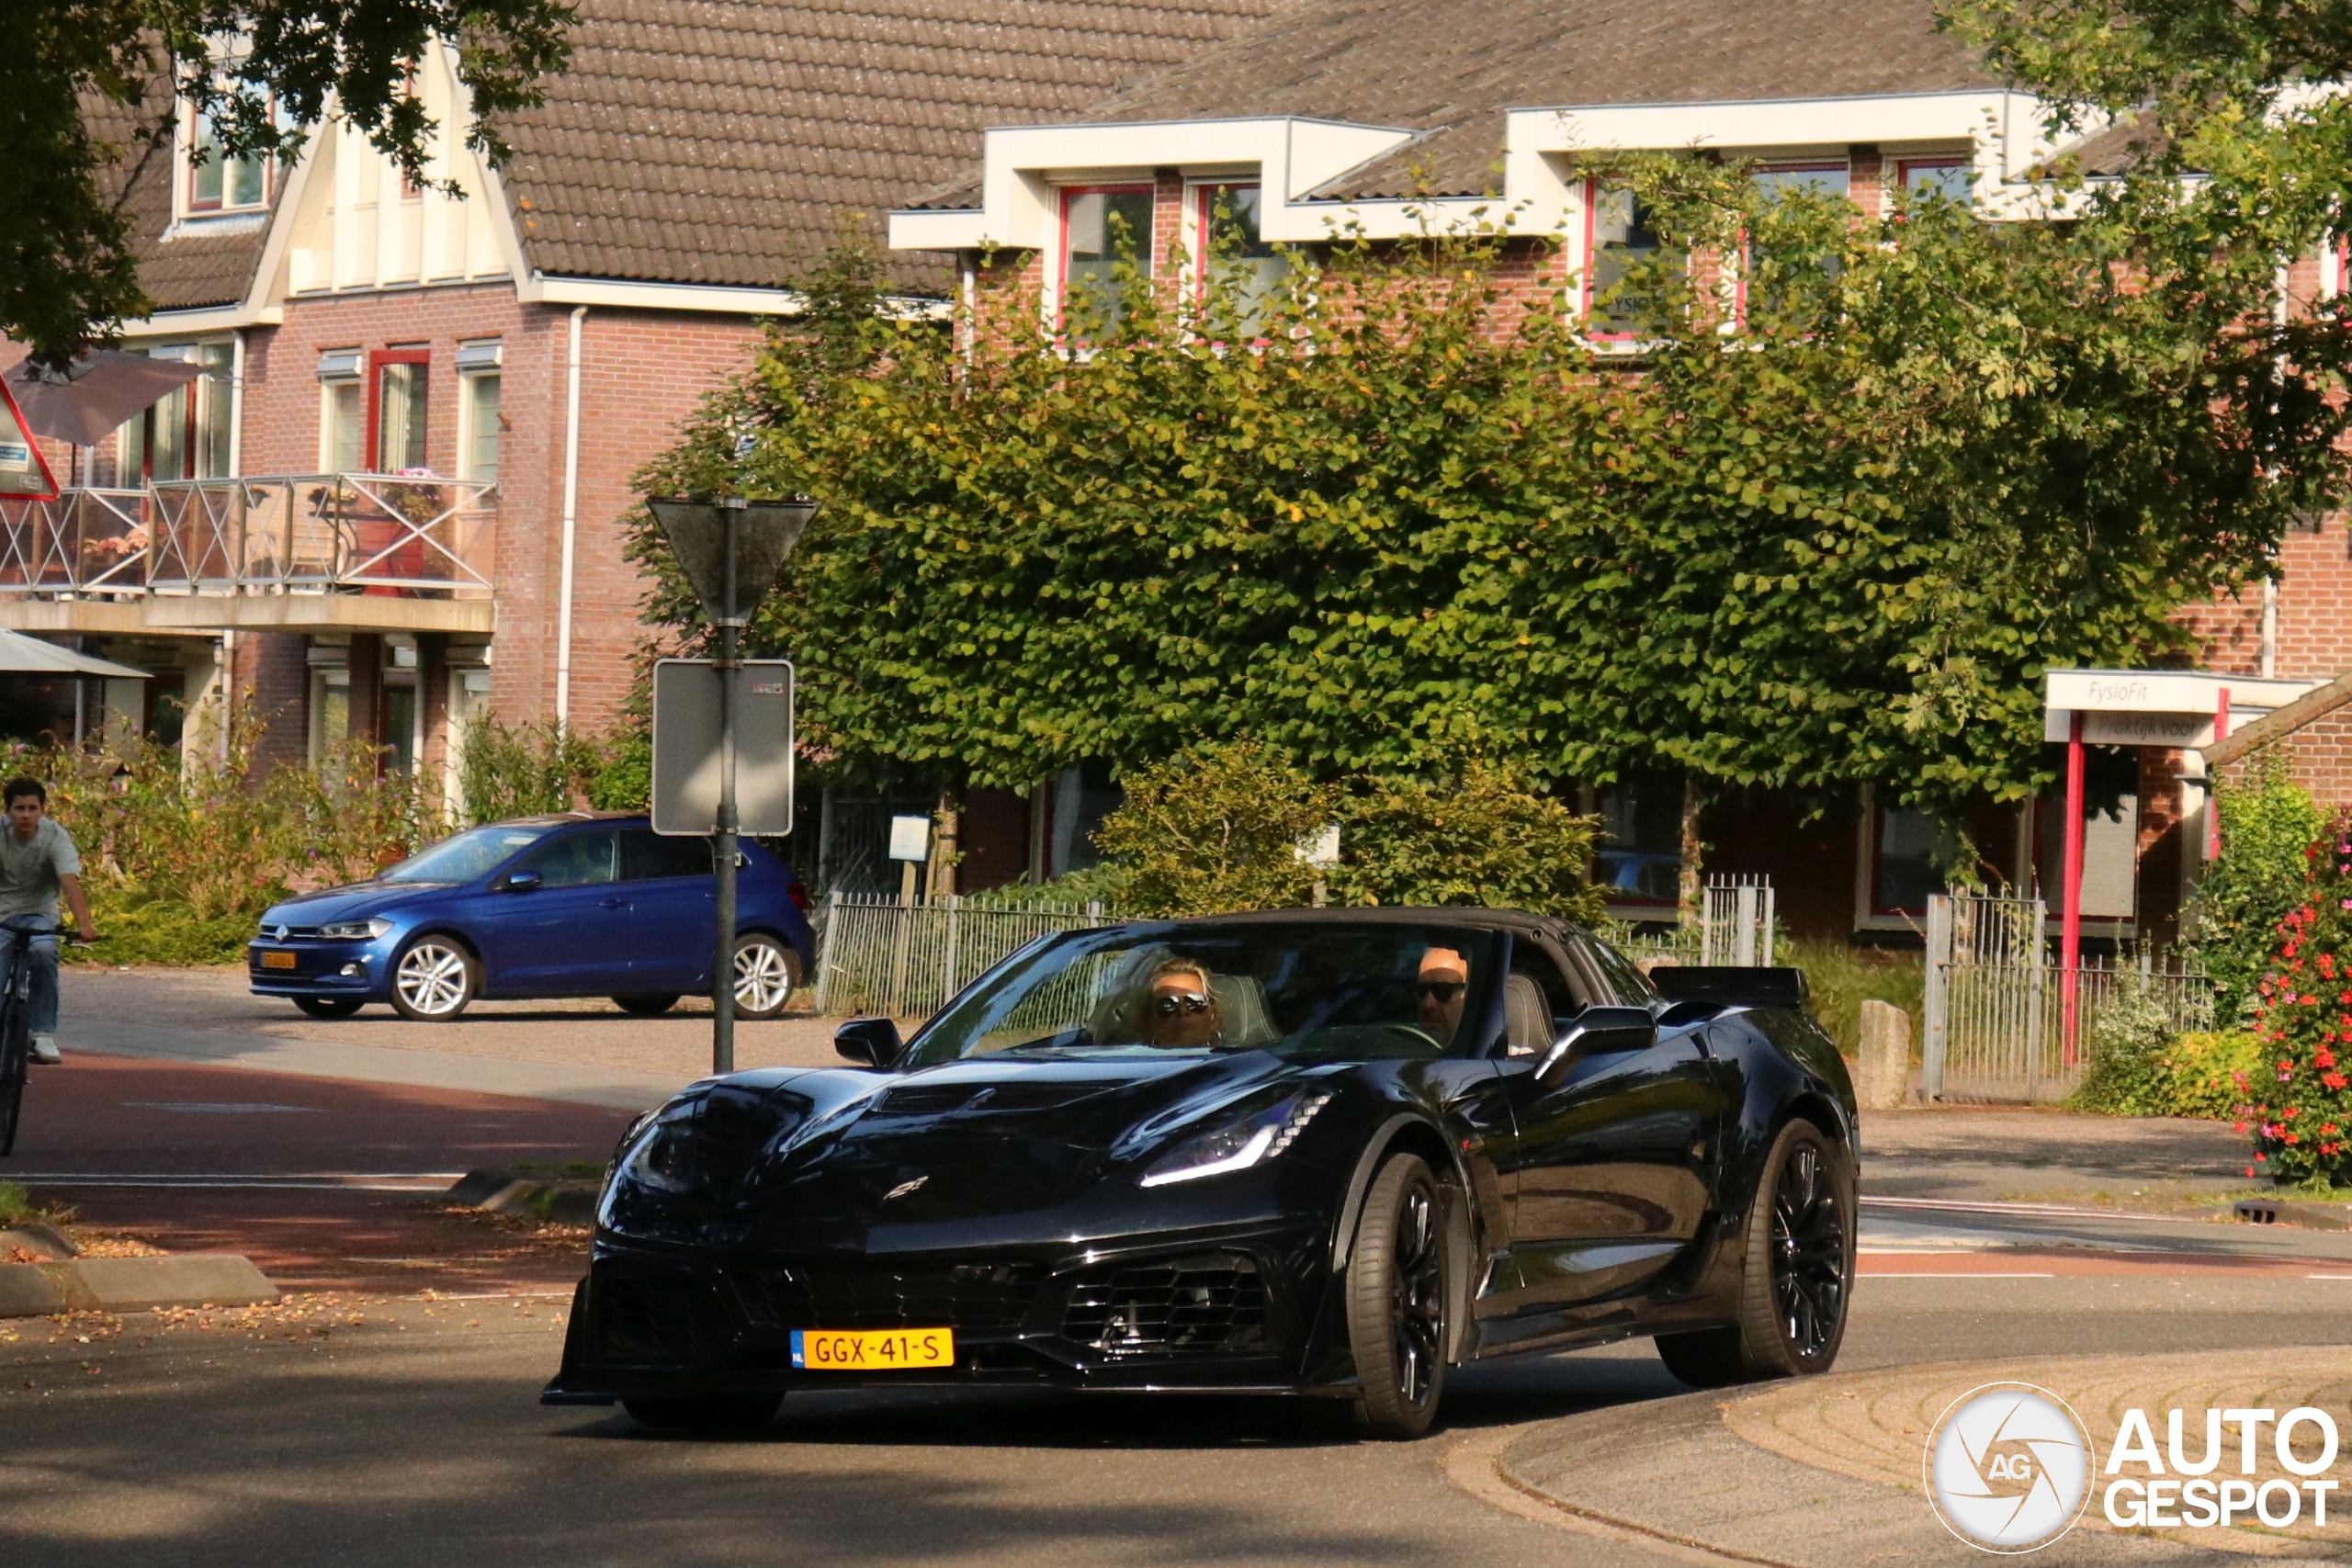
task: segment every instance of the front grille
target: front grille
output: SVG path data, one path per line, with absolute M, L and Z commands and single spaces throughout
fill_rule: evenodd
M 1149 1265 L 1097 1270 L 1078 1277 L 1064 1318 L 1064 1335 L 1070 1339 L 1108 1352 L 1243 1351 L 1264 1347 L 1267 1296 L 1254 1260 L 1242 1254 L 1211 1252 Z
M 601 1302 L 604 1359 L 614 1362 L 699 1365 L 720 1359 L 733 1346 L 737 1333 L 717 1292 L 707 1283 L 688 1276 L 614 1271 L 605 1271 L 596 1282 Z
M 1006 1330 L 1019 1327 L 1035 1302 L 1045 1276 L 1041 1266 L 1027 1262 L 992 1260 L 895 1269 L 869 1266 L 831 1264 L 736 1270 L 730 1278 L 748 1321 L 760 1331 L 812 1327 L 853 1329 L 942 1326 L 966 1330 Z

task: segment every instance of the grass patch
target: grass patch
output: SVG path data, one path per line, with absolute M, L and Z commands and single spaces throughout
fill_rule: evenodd
M 254 917 L 239 914 L 203 920 L 188 904 L 175 899 L 152 897 L 128 887 L 100 884 L 91 887 L 94 921 L 104 941 L 95 948 L 61 947 L 61 956 L 69 964 L 194 966 L 241 963 L 257 930 Z
M 1851 1057 L 1860 1055 L 1860 1004 L 1868 999 L 1884 1000 L 1904 1010 L 1911 1018 L 1914 1055 L 1917 1054 L 1922 1036 L 1924 954 L 1916 951 L 1857 947 L 1838 939 L 1807 938 L 1781 942 L 1775 961 L 1804 971 L 1815 1015 L 1844 1055 Z
M 41 1221 L 55 1225 L 70 1224 L 77 1213 L 74 1208 L 59 1205 L 35 1203 L 26 1187 L 12 1182 L 0 1182 L 0 1229 L 12 1228 L 28 1221 Z

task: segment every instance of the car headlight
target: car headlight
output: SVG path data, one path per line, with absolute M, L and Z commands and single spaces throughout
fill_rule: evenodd
M 626 1234 L 678 1235 L 701 1224 L 741 1193 L 747 1179 L 800 1122 L 809 1106 L 799 1095 L 720 1084 L 687 1094 L 639 1119 L 622 1137 L 598 1203 L 599 1222 L 606 1230 Z
M 1150 1188 L 1247 1169 L 1283 1154 L 1333 1096 L 1329 1089 L 1310 1089 L 1295 1093 L 1182 1142 L 1141 1178 L 1140 1186 Z
M 320 928 L 320 937 L 329 940 L 372 940 L 387 934 L 392 928 L 392 923 L 387 917 L 378 916 L 363 921 L 347 921 L 326 924 Z

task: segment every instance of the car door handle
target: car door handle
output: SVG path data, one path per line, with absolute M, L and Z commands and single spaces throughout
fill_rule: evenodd
M 628 899 L 619 897 L 607 897 L 602 901 L 602 907 L 606 909 L 613 910 L 624 909 L 629 907 Z

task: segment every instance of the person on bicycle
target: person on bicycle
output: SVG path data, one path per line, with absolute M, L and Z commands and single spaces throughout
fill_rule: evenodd
M 58 924 L 60 894 L 74 915 L 78 938 L 85 943 L 96 938 L 80 876 L 82 863 L 71 837 L 62 826 L 46 816 L 46 787 L 35 778 L 19 775 L 0 787 L 0 803 L 5 803 L 7 827 L 0 835 L 0 927 L 52 933 Z M 35 1062 L 54 1065 L 62 1059 L 54 1036 L 58 1012 L 58 948 L 54 933 L 33 937 L 24 947 L 32 968 L 29 992 L 31 1054 Z M 6 987 L 10 957 L 0 953 L 0 988 Z

